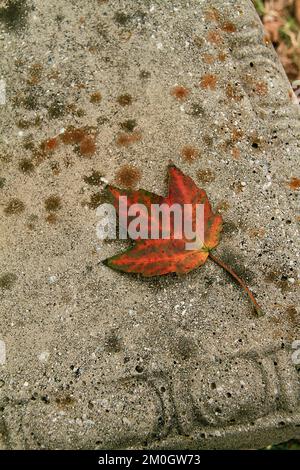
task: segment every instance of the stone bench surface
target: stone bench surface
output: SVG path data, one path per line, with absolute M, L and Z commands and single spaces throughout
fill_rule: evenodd
M 41 1 L 37 0 L 0 6 L 2 101 L 0 108 L 1 269 L 0 274 L 0 449 L 46 448 L 258 448 L 300 436 L 299 374 L 297 370 L 299 330 L 297 263 L 299 259 L 297 204 L 299 143 L 299 104 L 250 1 L 199 0 L 163 2 L 158 0 Z M 96 235 L 97 218 L 96 207 L 101 203 L 105 181 L 165 194 L 167 165 L 170 160 L 208 192 L 212 204 L 224 217 L 224 230 L 216 255 L 229 262 L 248 283 L 266 314 L 258 319 L 240 288 L 217 266 L 209 262 L 188 275 L 145 279 L 112 271 L 99 262 L 128 246 L 122 241 L 101 242 Z

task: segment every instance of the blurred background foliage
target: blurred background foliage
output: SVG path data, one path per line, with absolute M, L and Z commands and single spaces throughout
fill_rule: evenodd
M 273 44 L 285 69 L 287 75 L 291 83 L 296 80 L 300 80 L 300 0 L 252 0 L 263 23 L 266 31 L 267 36 Z M 300 450 L 300 441 L 293 440 L 288 442 L 268 447 L 271 450 Z
M 284 67 L 288 77 L 291 82 L 300 79 L 300 0 L 252 0 L 260 16 L 266 30 L 266 34 L 272 42 L 277 52 Z

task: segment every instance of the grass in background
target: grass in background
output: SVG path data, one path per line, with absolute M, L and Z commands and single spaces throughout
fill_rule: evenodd
M 269 450 L 300 450 L 300 441 L 298 440 L 292 440 L 290 441 L 276 445 L 270 446 L 266 448 Z

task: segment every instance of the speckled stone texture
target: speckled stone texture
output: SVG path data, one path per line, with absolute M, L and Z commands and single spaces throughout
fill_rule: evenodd
M 0 407 L 0 448 L 16 449 L 33 448 L 256 448 L 300 436 L 299 356 L 296 341 L 300 339 L 297 264 L 299 257 L 296 208 L 299 185 L 299 105 L 250 1 L 202 0 L 194 1 L 128 0 L 124 1 L 10 0 L 0 2 L 1 54 L 0 75 L 6 86 L 6 101 L 0 107 L 1 132 L 0 141 L 1 252 L 0 275 L 1 316 Z M 210 261 L 187 276 L 168 276 L 148 280 L 111 271 L 100 262 L 128 245 L 122 241 L 101 242 L 96 236 L 97 207 L 102 201 L 105 181 L 166 194 L 166 168 L 170 159 L 207 191 L 214 208 L 222 214 L 225 222 L 222 240 L 215 254 L 227 261 L 246 279 L 266 314 L 257 319 L 246 296 L 219 267 Z

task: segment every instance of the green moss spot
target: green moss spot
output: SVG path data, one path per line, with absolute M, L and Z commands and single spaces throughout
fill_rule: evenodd
M 129 119 L 121 123 L 120 124 L 121 128 L 126 131 L 131 132 L 133 131 L 137 124 L 136 120 L 134 119 Z
M 37 94 L 37 90 L 35 89 L 31 90 L 33 91 L 28 91 L 28 92 L 24 98 L 21 101 L 25 109 L 30 110 L 35 110 L 38 108 L 39 104 Z
M 91 209 L 96 209 L 104 200 L 103 195 L 100 192 L 92 194 L 90 198 L 90 202 L 88 203 L 88 207 Z
M 4 290 L 8 290 L 12 288 L 15 283 L 17 279 L 17 276 L 13 273 L 6 273 L 0 276 L 0 288 Z
M 129 94 L 123 94 L 119 96 L 118 95 L 117 102 L 122 106 L 127 106 L 131 104 L 132 104 L 132 96 Z
M 26 4 L 25 0 L 9 0 L 6 4 L 6 6 L 0 8 L 0 22 L 3 23 L 6 28 L 12 30 L 17 30 L 22 28 L 26 25 L 26 21 L 28 13 L 28 8 Z
M 113 353 L 120 352 L 122 348 L 122 344 L 121 340 L 118 336 L 117 332 L 114 330 L 113 330 L 106 336 L 105 343 L 105 347 L 106 351 Z
M 17 123 L 17 126 L 21 129 L 28 129 L 30 126 L 30 122 L 24 119 L 20 119 Z
M 33 151 L 35 149 L 35 145 L 33 141 L 31 136 L 29 136 L 24 140 L 23 147 L 26 151 L 27 150 Z
M 130 20 L 130 16 L 126 14 L 123 12 L 116 12 L 114 16 L 114 19 L 117 24 L 121 26 L 125 26 L 128 22 Z
M 7 215 L 14 215 L 22 213 L 24 211 L 25 207 L 24 203 L 19 199 L 15 198 L 14 198 L 10 200 L 7 205 L 4 209 L 4 213 Z
M 65 111 L 65 107 L 62 102 L 56 99 L 50 104 L 50 105 L 48 108 L 48 115 L 50 119 L 56 119 L 64 115 Z
M 45 207 L 47 211 L 56 211 L 60 209 L 61 207 L 61 200 L 59 196 L 52 195 L 45 200 Z
M 23 158 L 19 163 L 19 170 L 24 173 L 26 174 L 31 173 L 34 171 L 34 165 L 31 160 L 27 158 Z
M 143 70 L 139 73 L 141 74 L 139 75 L 141 79 L 149 79 L 151 77 L 151 73 L 148 71 Z
M 91 175 L 87 176 L 83 176 L 83 179 L 87 184 L 92 185 L 98 186 L 101 182 L 101 178 L 102 176 L 100 172 L 93 170 L 92 171 Z
M 193 103 L 191 106 L 191 109 L 189 113 L 187 113 L 193 116 L 193 117 L 197 117 L 205 115 L 204 114 L 204 109 L 201 105 L 197 103 Z

